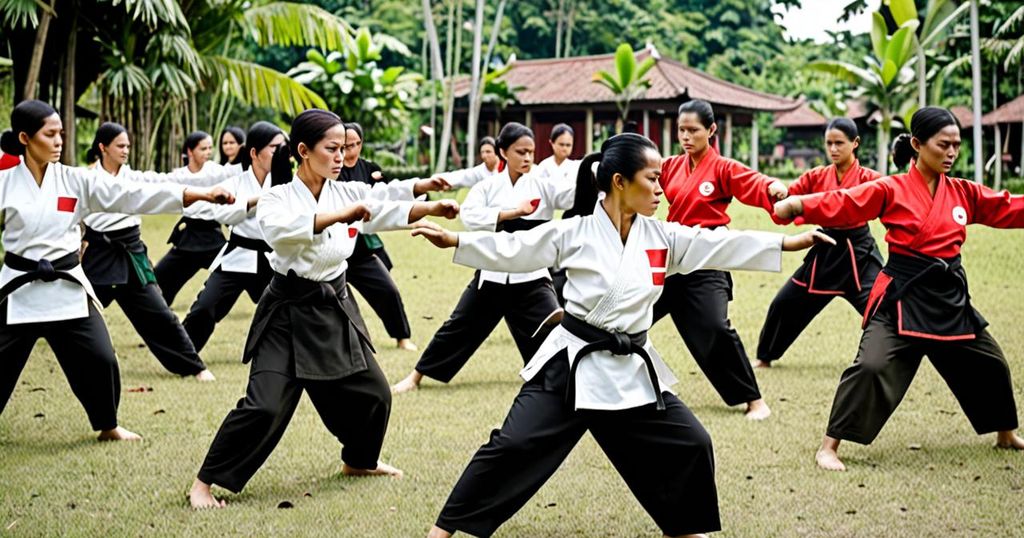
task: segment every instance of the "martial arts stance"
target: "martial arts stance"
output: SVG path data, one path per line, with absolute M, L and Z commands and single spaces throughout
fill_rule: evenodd
M 772 361 L 778 360 L 819 312 L 835 297 L 841 296 L 863 315 L 871 288 L 884 262 L 866 222 L 861 221 L 825 229 L 824 232 L 837 241 L 837 246 L 819 245 L 809 251 L 802 264 L 779 291 L 769 307 L 759 340 L 755 367 L 770 367 Z M 878 172 L 860 166 L 855 153 L 860 141 L 856 125 L 848 118 L 835 118 L 826 126 L 825 145 L 833 164 L 808 171 L 787 187 L 789 196 L 849 188 L 880 177 Z
M 526 272 L 507 272 L 501 269 L 477 271 L 451 314 L 434 336 L 411 373 L 392 388 L 397 393 L 415 390 L 425 375 L 448 384 L 504 317 L 524 362 L 533 356 L 559 314 L 560 310 L 548 270 L 539 268 Z M 534 148 L 534 136 L 531 130 L 519 123 L 511 122 L 502 128 L 497 143 L 502 159 L 508 163 L 504 171 L 477 184 L 470 191 L 463 204 L 461 218 L 466 229 L 511 232 L 535 227 L 551 220 L 555 209 L 566 209 L 572 206 L 575 189 L 574 183 L 544 178 L 530 172 Z
M 168 371 L 182 376 L 191 375 L 202 381 L 214 380 L 214 376 L 206 367 L 181 323 L 165 302 L 158 287 L 145 243 L 141 239 L 141 219 L 129 214 L 96 212 L 85 217 L 82 221 L 85 227 L 83 239 L 85 246 L 81 260 L 82 267 L 103 307 L 107 307 L 115 300 L 152 353 Z M 96 171 L 107 180 L 122 181 L 127 178 L 142 179 L 127 164 L 130 151 L 130 140 L 124 127 L 117 123 L 107 122 L 99 127 L 87 157 L 88 162 L 97 163 Z M 149 173 L 144 179 L 151 180 L 169 176 Z M 217 204 L 208 204 L 212 207 L 233 207 Z
M 260 197 L 275 184 L 270 172 L 275 151 L 286 142 L 283 130 L 268 122 L 260 121 L 252 125 L 246 138 L 248 142 L 242 146 L 239 162 L 244 172 L 225 181 L 221 185 L 245 205 L 240 213 L 236 204 L 228 207 L 201 203 L 196 213 L 207 219 L 232 226 L 228 241 L 210 266 L 210 275 L 182 323 L 197 350 L 202 350 L 211 336 L 217 323 L 226 317 L 243 291 L 256 304 L 274 274 L 267 259 L 271 248 L 264 240 L 255 215 L 255 209 Z M 278 183 L 285 183 L 291 179 L 289 175 Z
M 176 224 L 167 242 L 173 245 L 158 263 L 154 269 L 158 284 L 168 305 L 172 305 L 176 296 L 182 287 L 202 268 L 208 268 L 226 243 L 220 223 L 216 221 L 193 216 L 192 212 L 202 210 L 198 208 L 183 211 L 183 216 Z M 220 174 L 224 179 L 241 172 L 236 168 L 227 168 L 210 160 L 212 149 L 212 137 L 201 130 L 188 135 L 183 145 L 182 152 L 185 166 L 175 171 L 197 174 Z
M 366 328 L 345 283 L 346 259 L 352 252 L 358 233 L 401 228 L 427 215 L 455 217 L 459 206 L 452 200 L 429 203 L 381 201 L 394 198 L 412 199 L 412 181 L 380 183 L 372 187 L 361 183 L 333 181 L 341 171 L 345 129 L 336 114 L 316 109 L 301 113 L 292 124 L 289 143 L 276 150 L 271 173 L 276 178 L 291 176 L 290 154 L 301 162 L 293 181 L 271 188 L 259 201 L 256 214 L 263 237 L 273 249 L 269 262 L 275 274 L 260 300 L 246 342 L 243 361 L 253 361 L 246 394 L 222 423 L 189 494 L 193 508 L 221 507 L 225 504 L 211 496 L 210 485 L 216 484 L 238 493 L 275 448 L 305 390 L 328 429 L 342 442 L 343 473 L 354 475 L 401 475 L 401 471 L 378 460 L 390 413 L 389 385 L 374 358 Z
M 685 225 L 712 229 L 728 225 L 730 218 L 726 211 L 733 198 L 747 205 L 763 208 L 770 214 L 773 200 L 786 197 L 786 188 L 782 182 L 763 175 L 731 159 L 723 157 L 709 143 L 717 129 L 711 104 L 700 100 L 692 100 L 681 105 L 678 112 L 678 137 L 685 153 L 664 160 L 660 182 L 670 206 L 667 220 Z M 667 277 L 664 292 L 654 309 L 654 322 L 669 314 L 694 359 L 727 405 L 731 406 L 746 403 L 746 418 L 760 420 L 770 416 L 770 409 L 761 396 L 750 361 L 738 334 L 728 319 L 728 304 L 732 297 L 732 278 L 726 270 L 703 270 Z
M 585 432 L 589 430 L 638 500 L 666 536 L 677 536 L 720 530 L 711 438 L 696 417 L 670 389 L 677 380 L 647 338 L 654 304 L 668 275 L 711 267 L 718 268 L 779 271 L 782 250 L 797 250 L 828 238 L 816 231 L 789 238 L 773 233 L 699 229 L 653 219 L 662 194 L 658 181 L 662 160 L 653 142 L 630 132 L 614 136 L 583 160 L 581 169 L 589 171 L 591 163 L 600 162 L 590 193 L 577 192 L 576 204 L 591 206 L 592 215 L 553 222 L 530 230 L 510 234 L 475 232 L 455 234 L 430 223 L 421 224 L 413 231 L 441 247 L 456 247 L 454 262 L 483 269 L 529 271 L 550 267 L 567 269 L 566 314 L 520 374 L 526 380 L 501 429 L 492 432 L 489 442 L 477 451 L 451 493 L 429 536 L 439 538 L 460 531 L 485 538 L 516 513 L 556 470 Z M 606 194 L 598 203 L 596 188 Z
M 482 138 L 478 144 L 479 155 L 481 162 L 472 168 L 443 173 L 438 176 L 444 179 L 453 189 L 464 188 L 470 188 L 483 180 L 504 171 L 504 162 L 499 158 L 497 144 L 494 138 L 487 136 Z
M 871 290 L 864 319 L 864 330 L 855 362 L 842 375 L 832 407 L 826 435 L 816 455 L 817 464 L 827 470 L 846 470 L 837 453 L 841 439 L 870 445 L 902 399 L 916 373 L 923 356 L 927 356 L 952 391 L 977 433 L 997 432 L 997 447 L 1024 449 L 1024 441 L 1015 433 L 1018 423 L 1010 374 L 1003 352 L 986 329 L 987 323 L 972 305 L 960 254 L 968 223 L 977 223 L 999 228 L 1024 228 L 1024 196 L 994 191 L 971 181 L 946 176 L 960 151 L 960 127 L 954 116 L 945 108 L 925 107 L 914 113 L 911 123 L 911 136 L 901 135 L 894 145 L 894 162 L 899 169 L 912 162 L 909 173 L 886 177 L 848 189 L 794 197 L 776 204 L 776 213 L 781 219 L 802 215 L 807 223 L 831 226 L 879 218 L 887 230 L 890 257 Z
M 349 284 L 357 290 L 380 318 L 388 334 L 395 339 L 397 348 L 412 351 L 419 349 L 411 340 L 411 329 L 399 289 L 390 274 L 393 265 L 380 237 L 375 234 L 360 234 L 357 238 L 355 249 L 347 261 L 348 265 L 347 278 Z M 385 180 L 380 166 L 360 157 L 364 139 L 362 127 L 357 123 L 345 123 L 346 133 L 343 168 L 338 180 L 360 182 L 372 186 Z M 448 190 L 448 184 L 440 178 L 415 181 L 414 192 L 416 196 L 437 190 Z
M 0 147 L 6 153 L 23 157 L 22 164 L 0 173 L 0 226 L 5 254 L 0 272 L 0 414 L 5 407 L 38 338 L 46 338 L 74 393 L 84 407 L 93 429 L 100 431 L 99 440 L 135 440 L 141 437 L 117 425 L 117 410 L 120 393 L 120 378 L 116 357 L 93 290 L 79 262 L 80 237 L 79 224 L 83 217 L 98 211 L 153 214 L 176 212 L 198 200 L 232 202 L 230 194 L 218 188 L 200 190 L 173 183 L 151 184 L 130 181 L 140 174 L 126 171 L 118 180 L 93 170 L 67 167 L 57 162 L 62 150 L 62 121 L 53 108 L 41 101 L 29 100 L 18 104 L 11 112 L 11 129 L 0 135 Z

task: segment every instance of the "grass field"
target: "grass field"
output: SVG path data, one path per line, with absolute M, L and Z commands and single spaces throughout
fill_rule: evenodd
M 120 357 L 122 379 L 121 424 L 145 436 L 143 443 L 98 443 L 47 345 L 40 341 L 0 422 L 0 536 L 64 536 L 157 535 L 424 536 L 471 454 L 501 422 L 519 386 L 521 361 L 506 330 L 501 326 L 449 387 L 428 380 L 420 391 L 395 398 L 383 459 L 405 470 L 405 479 L 352 479 L 339 476 L 339 443 L 325 430 L 307 399 L 303 401 L 279 447 L 241 495 L 229 495 L 226 510 L 195 513 L 186 508 L 185 494 L 220 422 L 244 391 L 248 370 L 238 359 L 254 306 L 243 297 L 202 355 L 219 379 L 210 385 L 168 375 L 150 355 L 115 305 L 104 312 Z M 849 472 L 840 474 L 817 471 L 813 460 L 839 376 L 853 358 L 860 333 L 858 315 L 844 302 L 836 301 L 818 318 L 776 369 L 758 373 L 760 386 L 775 414 L 765 423 L 749 423 L 738 409 L 726 409 L 696 367 L 670 322 L 661 322 L 651 333 L 656 345 L 681 380 L 677 391 L 710 431 L 715 445 L 723 536 L 1020 536 L 1024 496 L 1024 454 L 992 449 L 993 436 L 977 437 L 935 370 L 926 361 L 902 405 L 873 446 L 843 445 Z M 500 529 L 499 536 L 655 536 L 660 534 L 588 435 L 529 505 Z M 1020 272 L 1024 232 L 973 227 L 964 254 L 975 304 L 989 320 L 1012 366 L 1018 401 L 1024 398 L 1024 334 L 1020 327 L 1024 290 Z M 413 328 L 413 339 L 422 349 L 452 309 L 472 270 L 451 264 L 451 251 L 441 252 L 401 231 L 384 235 Z M 752 353 L 770 298 L 803 256 L 787 254 L 783 273 L 734 273 L 736 289 L 731 318 Z M 374 313 L 361 304 L 390 381 L 400 380 L 414 365 L 418 354 L 395 350 Z M 147 216 L 144 235 L 155 261 L 164 253 L 166 234 L 175 219 Z M 768 219 L 757 211 L 733 205 L 734 228 L 772 228 Z M 182 291 L 174 308 L 182 317 L 203 280 L 200 275 Z

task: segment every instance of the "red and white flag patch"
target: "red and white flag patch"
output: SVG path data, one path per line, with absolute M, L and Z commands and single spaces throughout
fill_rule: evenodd
M 350 238 L 355 238 L 359 232 L 356 228 L 350 227 L 348 229 L 348 234 Z
M 61 212 L 74 212 L 75 208 L 77 204 L 77 198 L 65 197 L 57 197 L 57 210 Z
M 647 249 L 646 251 L 652 272 L 652 280 L 653 284 L 659 286 L 664 285 L 667 267 L 667 255 L 668 249 Z

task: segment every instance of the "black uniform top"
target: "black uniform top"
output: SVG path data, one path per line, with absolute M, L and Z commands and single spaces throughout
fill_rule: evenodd
M 371 177 L 374 172 L 382 172 L 381 167 L 374 162 L 359 158 L 353 167 L 344 166 L 338 178 L 339 181 L 356 181 L 365 183 L 371 185 L 378 181 L 387 181 L 383 176 L 380 180 L 376 180 Z M 367 257 L 384 248 L 384 244 L 377 234 L 360 234 L 362 240 L 356 242 L 355 248 L 350 258 L 359 259 Z

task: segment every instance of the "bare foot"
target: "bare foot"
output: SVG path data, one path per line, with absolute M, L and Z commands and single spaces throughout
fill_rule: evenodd
M 436 526 L 432 527 L 427 536 L 427 538 L 451 538 L 452 534 Z
M 212 494 L 210 485 L 203 482 L 196 478 L 190 490 L 188 495 L 191 507 L 196 510 L 215 508 L 222 508 L 226 506 L 226 501 L 216 499 Z
M 202 382 L 208 382 L 215 381 L 216 379 L 213 373 L 209 369 L 205 369 L 194 375 L 195 379 Z
M 394 394 L 400 394 L 417 390 L 423 377 L 424 376 L 415 370 L 404 379 L 391 387 L 391 392 Z
M 759 359 L 752 362 L 752 364 L 753 368 L 771 368 L 772 366 L 771 362 L 769 361 L 764 361 Z
M 404 338 L 400 339 L 397 339 L 396 344 L 397 349 L 408 351 L 418 351 L 418 347 L 408 338 Z
M 747 403 L 747 407 L 745 413 L 745 417 L 749 420 L 761 421 L 766 419 L 771 415 L 771 411 L 766 402 L 762 399 L 758 399 Z
M 997 448 L 1018 450 L 1024 450 L 1024 440 L 1012 430 L 1008 431 L 1001 431 L 997 433 L 997 439 L 996 446 Z
M 818 466 L 824 470 L 837 471 L 845 471 L 846 468 L 842 461 L 839 459 L 837 451 L 840 443 L 840 439 L 825 436 L 820 447 L 815 455 L 815 459 Z
M 98 437 L 98 441 L 137 441 L 142 440 L 141 436 L 124 428 L 118 426 L 113 429 L 101 431 Z
M 403 478 L 404 472 L 397 468 L 378 460 L 376 469 L 361 469 L 352 467 L 344 463 L 341 471 L 343 475 L 351 476 L 391 476 L 395 478 Z

